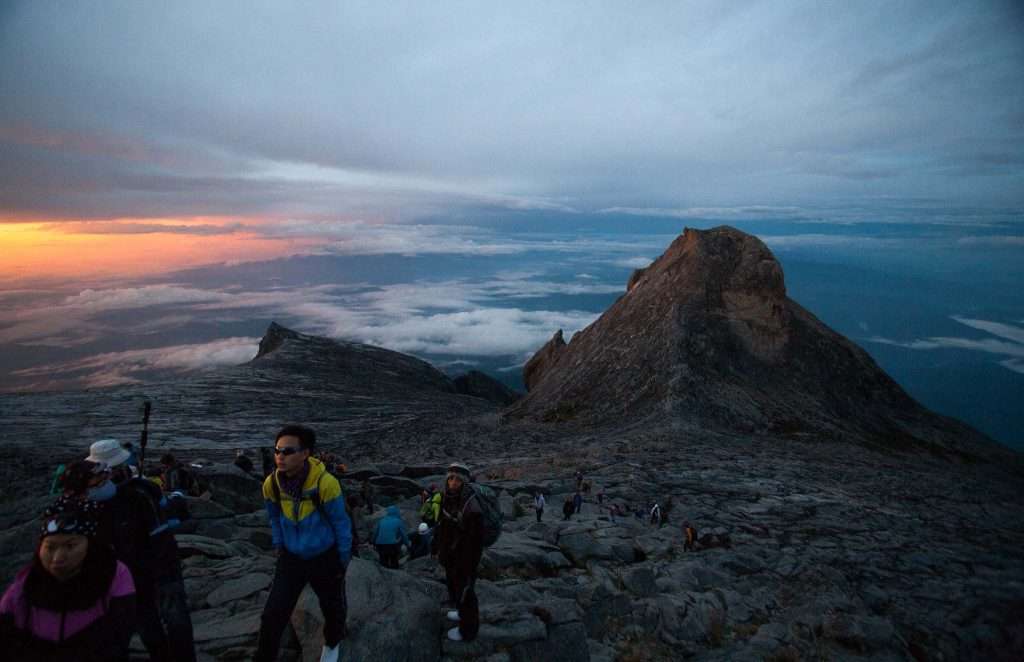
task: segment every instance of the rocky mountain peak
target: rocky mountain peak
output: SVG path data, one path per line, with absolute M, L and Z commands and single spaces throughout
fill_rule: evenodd
M 964 424 L 933 414 L 912 399 L 861 348 L 834 331 L 787 296 L 782 266 L 760 239 L 724 225 L 710 230 L 686 229 L 653 263 L 631 275 L 626 291 L 599 319 L 575 335 L 567 345 L 558 333 L 525 365 L 524 376 L 529 394 L 506 413 L 511 418 L 595 424 L 650 417 L 708 428 L 793 435 L 822 434 L 893 446 L 924 445 L 984 454 L 998 450 L 998 445 Z
M 276 322 L 271 322 L 259 344 L 258 352 L 255 358 L 260 358 L 272 352 L 282 345 L 286 339 L 297 339 L 299 335 L 295 332 L 280 325 Z

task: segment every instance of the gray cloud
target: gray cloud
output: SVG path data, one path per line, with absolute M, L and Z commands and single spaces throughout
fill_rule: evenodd
M 636 6 L 521 3 L 489 6 L 407 3 L 399 7 L 327 2 L 295 8 L 270 2 L 61 4 L 17 2 L 0 15 L 0 76 L 6 93 L 0 115 L 0 205 L 9 217 L 40 215 L 102 218 L 216 215 L 394 220 L 475 207 L 581 210 L 649 206 L 663 209 L 744 204 L 785 204 L 882 195 L 912 195 L 1010 205 L 1022 202 L 1024 138 L 1016 111 L 1024 101 L 1024 43 L 1019 39 L 1020 15 L 1012 3 L 796 5 L 763 1 L 732 4 L 693 2 Z

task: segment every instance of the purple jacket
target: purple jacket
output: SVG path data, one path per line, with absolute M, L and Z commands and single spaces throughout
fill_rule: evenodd
M 135 589 L 131 574 L 126 566 L 118 560 L 108 591 L 87 609 L 56 610 L 29 605 L 24 586 L 33 566 L 21 570 L 0 601 L 0 632 L 6 659 L 60 661 L 102 662 L 128 659 L 128 643 L 133 630 L 135 607 Z

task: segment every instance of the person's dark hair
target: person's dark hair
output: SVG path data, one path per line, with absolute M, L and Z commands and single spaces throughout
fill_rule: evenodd
M 301 425 L 285 425 L 277 434 L 275 438 L 275 444 L 281 438 L 285 436 L 294 436 L 299 440 L 300 446 L 303 450 L 314 451 L 316 444 L 316 434 L 314 430 L 308 427 Z

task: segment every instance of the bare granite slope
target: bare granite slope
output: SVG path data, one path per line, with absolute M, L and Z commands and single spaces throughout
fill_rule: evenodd
M 527 396 L 506 412 L 511 419 L 606 424 L 649 417 L 685 424 L 753 433 L 826 436 L 899 447 L 923 446 L 975 456 L 1004 456 L 1007 450 L 969 426 L 930 412 L 914 400 L 882 370 L 865 351 L 821 322 L 787 295 L 781 265 L 760 239 L 726 226 L 705 231 L 686 229 L 651 266 L 633 273 L 626 292 L 601 317 L 565 344 L 559 331 L 526 365 Z

